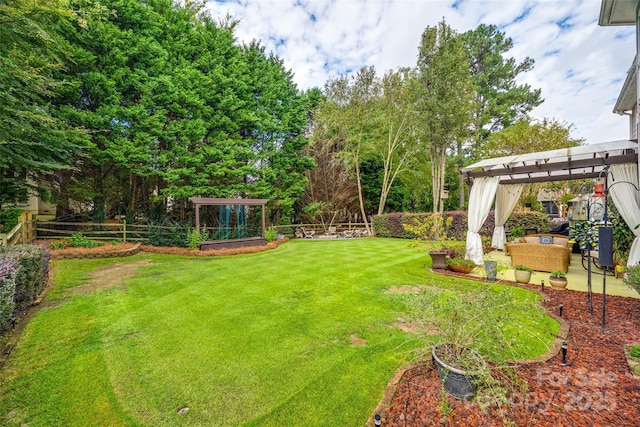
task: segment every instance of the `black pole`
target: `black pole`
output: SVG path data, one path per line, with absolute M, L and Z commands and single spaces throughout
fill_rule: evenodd
M 589 311 L 591 315 L 593 314 L 592 293 L 592 284 L 591 249 L 591 243 L 587 242 L 586 248 L 587 252 L 588 268 L 588 295 Z M 591 196 L 591 192 L 587 201 L 587 223 L 589 226 L 590 222 Z
M 602 330 L 604 333 L 605 325 L 606 303 L 606 286 L 607 266 L 603 266 L 603 290 L 602 313 Z M 604 215 L 603 219 L 605 228 L 607 226 L 608 216 L 607 218 L 608 195 L 608 181 L 609 165 L 606 165 L 604 169 L 605 175 L 605 184 L 604 193 L 605 197 L 604 202 L 605 203 L 604 210 Z

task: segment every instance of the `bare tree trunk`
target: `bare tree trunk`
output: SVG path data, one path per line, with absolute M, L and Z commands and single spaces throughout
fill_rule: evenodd
M 369 235 L 373 234 L 368 222 L 366 214 L 364 207 L 364 201 L 362 192 L 361 175 L 360 177 L 359 161 L 356 161 L 355 164 L 356 174 L 356 178 L 358 191 L 358 195 L 361 213 L 366 230 Z

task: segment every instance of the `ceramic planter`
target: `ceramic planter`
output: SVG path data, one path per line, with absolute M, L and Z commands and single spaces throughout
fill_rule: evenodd
M 553 289 L 560 290 L 565 290 L 566 288 L 568 283 L 566 278 L 550 277 L 549 279 L 550 285 L 551 285 Z
M 489 280 L 496 280 L 497 278 L 497 261 L 485 261 L 484 263 L 488 281 Z
M 466 266 L 453 264 L 449 264 L 448 266 L 447 264 L 447 268 L 455 272 L 467 274 L 471 272 L 474 268 L 474 266 Z
M 530 282 L 531 277 L 532 273 L 528 271 L 518 270 L 514 270 L 515 281 L 518 283 L 527 284 Z

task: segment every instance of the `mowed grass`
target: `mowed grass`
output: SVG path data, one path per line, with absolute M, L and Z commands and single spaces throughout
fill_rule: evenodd
M 411 350 L 423 345 L 415 337 L 392 326 L 405 307 L 396 295 L 384 292 L 392 286 L 417 285 L 471 289 L 478 283 L 434 275 L 426 269 L 431 260 L 422 246 L 415 247 L 402 240 L 366 238 L 335 241 L 293 241 L 267 252 L 240 256 L 197 258 L 143 254 L 127 259 L 55 262 L 55 287 L 46 298 L 51 306 L 43 307 L 29 323 L 0 374 L 0 420 L 2 425 L 57 426 L 139 426 L 191 425 L 216 426 L 255 425 L 264 426 L 348 426 L 364 424 L 379 401 L 392 374 L 412 356 Z M 89 272 L 147 260 L 132 276 L 121 279 L 116 287 L 97 288 L 91 293 L 74 293 L 74 288 L 90 281 Z M 527 354 L 530 358 L 544 352 L 558 326 L 551 321 L 535 323 L 529 327 L 537 336 Z M 516 290 L 526 300 L 533 294 Z M 539 317 L 523 311 L 523 319 Z

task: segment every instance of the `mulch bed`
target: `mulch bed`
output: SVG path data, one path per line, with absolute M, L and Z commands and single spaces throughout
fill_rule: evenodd
M 633 377 L 629 370 L 622 346 L 630 340 L 640 341 L 640 299 L 612 296 L 606 298 L 606 325 L 602 331 L 602 294 L 593 294 L 591 315 L 586 292 L 556 291 L 545 287 L 543 304 L 550 312 L 558 314 L 559 304 L 563 304 L 563 317 L 570 325 L 566 366 L 562 366 L 560 353 L 546 363 L 517 366 L 516 371 L 520 379 L 527 381 L 528 387 L 524 395 L 512 396 L 508 405 L 483 412 L 476 403 L 458 400 L 448 395 L 444 395 L 448 403 L 443 405 L 441 391 L 442 387 L 436 371 L 429 363 L 406 371 L 396 390 L 390 405 L 383 415 L 383 426 L 508 426 L 640 426 L 640 380 Z M 524 286 L 539 291 L 539 286 Z M 443 414 L 442 409 L 451 410 L 450 414 Z

